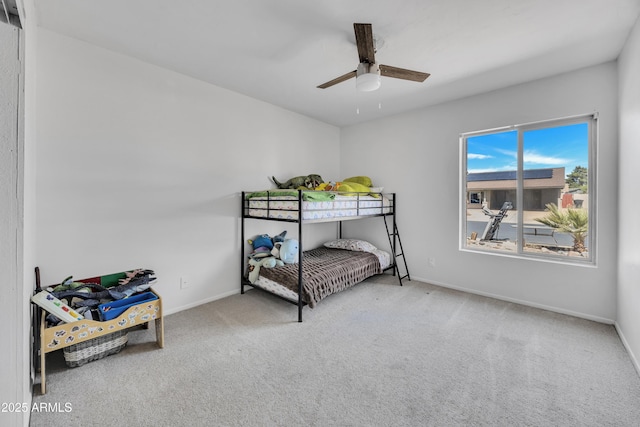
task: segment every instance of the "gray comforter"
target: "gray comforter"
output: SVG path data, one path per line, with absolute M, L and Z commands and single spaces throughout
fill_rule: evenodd
M 329 295 L 339 292 L 360 282 L 371 276 L 383 273 L 377 256 L 370 253 L 320 247 L 303 253 L 303 286 L 302 299 L 312 308 L 321 300 Z M 264 268 L 260 270 L 260 275 L 284 286 L 298 294 L 298 264 L 290 264 L 284 266 L 272 268 Z

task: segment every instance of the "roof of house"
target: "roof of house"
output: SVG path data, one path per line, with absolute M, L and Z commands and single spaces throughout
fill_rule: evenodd
M 517 184 L 516 177 L 516 171 L 493 171 L 495 172 L 467 173 L 467 190 L 473 190 L 508 189 L 515 189 Z M 524 170 L 524 184 L 525 188 L 564 188 L 565 184 L 565 167 L 559 168 L 531 169 Z

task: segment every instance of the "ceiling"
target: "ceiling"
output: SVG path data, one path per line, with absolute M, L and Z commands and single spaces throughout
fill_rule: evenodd
M 345 126 L 496 89 L 612 60 L 618 56 L 640 12 L 640 0 L 318 0 L 232 0 L 121 0 L 99 1 L 75 0 L 44 0 L 35 2 L 39 26 L 148 62 L 337 126 Z M 358 62 L 353 22 L 371 23 L 377 44 L 376 61 L 384 64 L 431 73 L 426 82 L 420 83 L 384 77 L 379 91 L 364 93 L 355 91 L 355 78 L 326 89 L 317 89 L 318 85 L 355 69 Z

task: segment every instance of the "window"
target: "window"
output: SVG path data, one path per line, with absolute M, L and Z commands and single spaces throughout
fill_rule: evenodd
M 597 130 L 597 115 L 590 115 L 461 134 L 462 195 L 461 199 L 461 249 L 583 263 L 594 263 L 595 219 L 595 150 Z

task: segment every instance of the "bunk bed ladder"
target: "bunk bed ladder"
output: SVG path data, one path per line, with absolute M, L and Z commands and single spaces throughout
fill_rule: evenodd
M 391 247 L 394 259 L 393 261 L 394 263 L 393 270 L 394 268 L 394 275 L 398 276 L 401 287 L 402 285 L 402 279 L 406 279 L 411 280 L 400 236 L 396 222 L 394 216 L 393 221 L 393 231 L 390 231 L 390 228 L 387 222 L 387 217 L 383 216 L 384 221 L 389 241 L 390 247 Z M 402 258 L 403 265 L 406 273 L 403 276 L 400 272 L 398 264 L 398 258 Z

